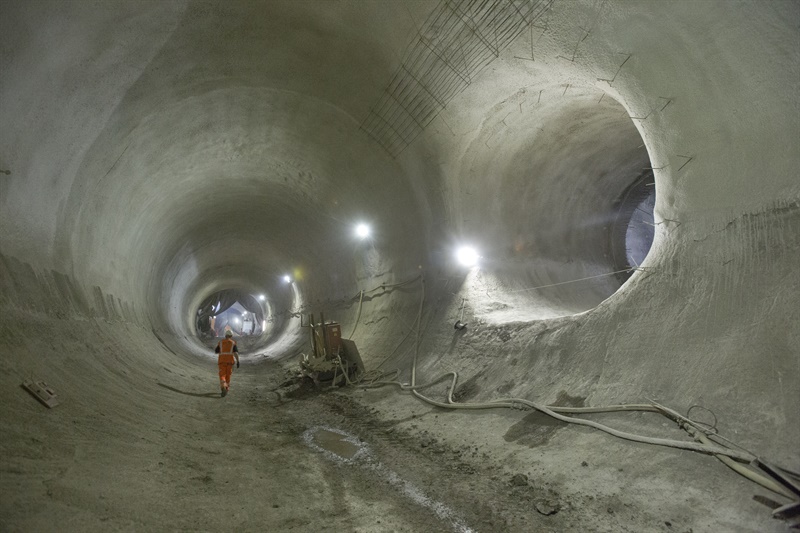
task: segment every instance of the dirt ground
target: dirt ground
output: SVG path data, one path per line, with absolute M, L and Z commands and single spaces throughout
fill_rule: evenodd
M 47 411 L 18 386 L 2 391 L 7 403 L 2 443 L 0 529 L 6 531 L 318 531 L 391 532 L 667 531 L 671 532 L 784 531 L 788 525 L 770 518 L 769 494 L 736 475 L 708 456 L 623 442 L 585 428 L 563 427 L 532 412 L 510 410 L 453 412 L 431 407 L 396 389 L 318 389 L 292 379 L 295 362 L 253 361 L 243 356 L 243 366 L 234 372 L 231 393 L 220 399 L 213 364 L 164 367 L 145 391 L 126 384 L 124 362 L 113 363 L 121 376 L 87 384 L 95 401 L 77 402 L 64 393 L 64 404 Z M 663 420 L 642 416 L 635 424 L 649 423 L 660 430 Z M 624 417 L 605 416 L 602 421 L 624 427 Z M 564 395 L 566 403 L 580 401 Z

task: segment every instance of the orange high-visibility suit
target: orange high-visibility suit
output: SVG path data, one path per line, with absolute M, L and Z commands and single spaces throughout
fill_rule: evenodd
M 221 389 L 228 390 L 229 388 L 233 365 L 235 361 L 234 351 L 238 354 L 238 348 L 235 341 L 231 338 L 227 337 L 219 341 L 215 351 L 219 354 L 218 361 L 220 384 Z

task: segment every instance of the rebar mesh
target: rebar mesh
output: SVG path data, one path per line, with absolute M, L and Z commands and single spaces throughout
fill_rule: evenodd
M 550 7 L 554 0 L 447 0 L 441 3 L 425 21 L 394 76 L 361 125 L 393 158 L 399 155 L 433 120 L 451 99 L 467 87 L 475 75 L 486 66 L 526 28 L 535 21 Z

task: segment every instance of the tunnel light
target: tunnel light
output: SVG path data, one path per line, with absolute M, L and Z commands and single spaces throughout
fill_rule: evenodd
M 471 267 L 476 265 L 480 257 L 477 251 L 473 248 L 469 246 L 462 246 L 457 250 L 456 254 L 456 258 L 461 265 L 467 267 Z
M 258 297 L 260 301 L 265 301 L 266 299 L 265 295 L 261 294 L 262 295 L 258 295 L 260 296 Z
M 288 274 L 283 276 L 283 281 L 288 284 L 292 282 L 292 278 Z
M 360 223 L 356 226 L 355 231 L 356 235 L 361 239 L 364 239 L 370 236 L 371 230 L 369 226 L 363 223 Z

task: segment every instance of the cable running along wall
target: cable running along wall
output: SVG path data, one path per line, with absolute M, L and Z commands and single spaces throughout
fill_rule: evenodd
M 397 71 L 381 97 L 371 108 L 361 127 L 371 136 L 393 157 L 399 155 L 425 128 L 453 98 L 470 84 L 473 76 L 493 60 L 526 28 L 537 20 L 552 4 L 554 0 L 458 0 L 442 2 L 425 21 Z

